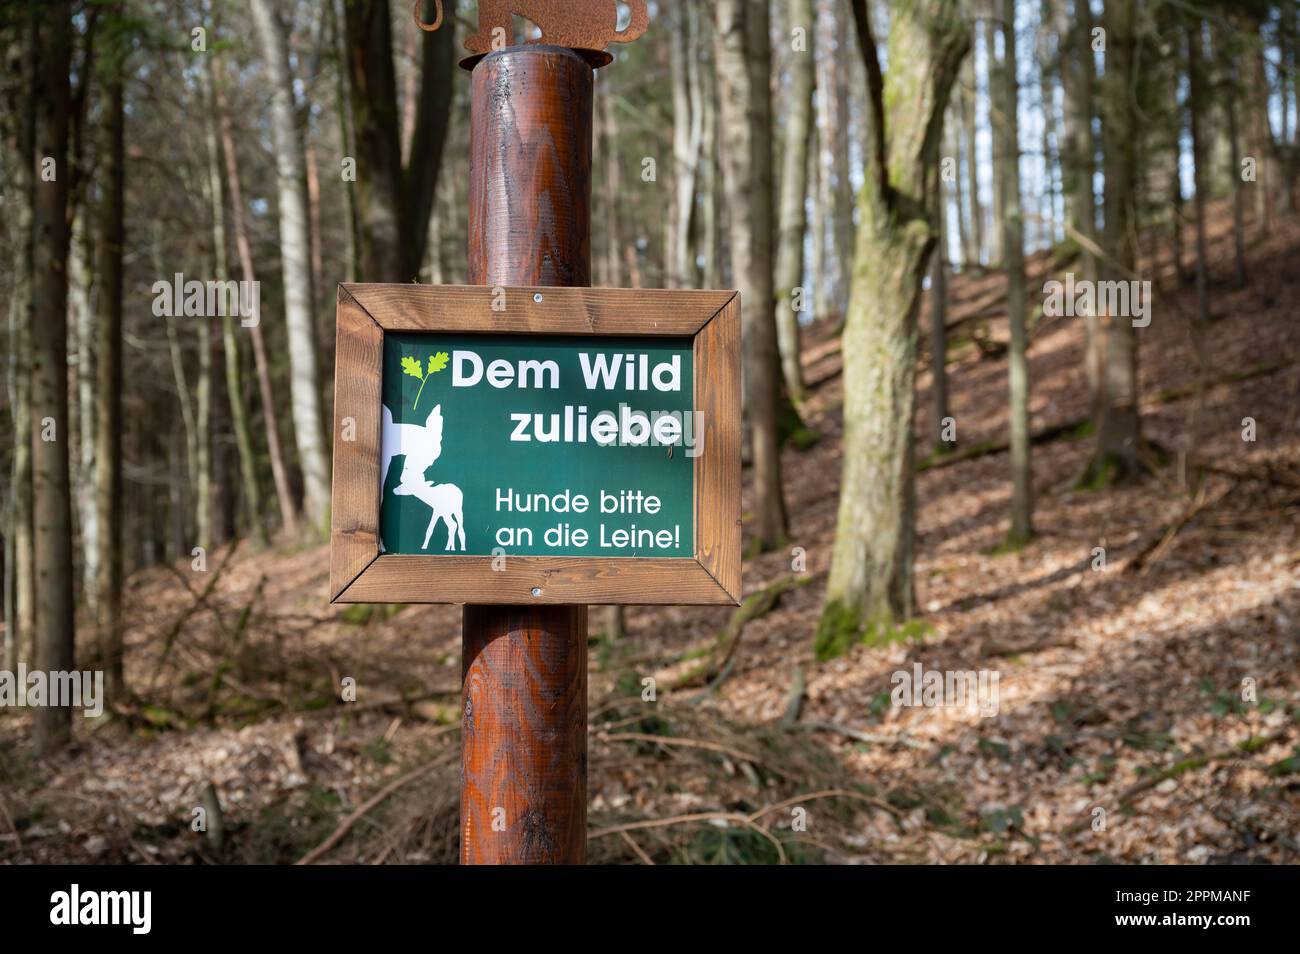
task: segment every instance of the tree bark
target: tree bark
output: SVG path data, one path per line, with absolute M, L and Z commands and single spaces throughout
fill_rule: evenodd
M 108 144 L 104 159 L 104 195 L 99 243 L 101 287 L 97 345 L 98 365 L 96 408 L 94 498 L 98 526 L 96 572 L 96 630 L 107 699 L 119 702 L 125 693 L 121 603 L 123 575 L 122 494 L 122 411 L 123 363 L 122 342 L 125 228 L 125 105 L 123 52 L 115 49 L 105 85 L 103 118 Z
M 978 267 L 983 261 L 985 242 L 984 208 L 981 201 L 978 173 L 977 136 L 977 110 L 973 107 L 976 94 L 975 59 L 972 55 L 967 57 L 962 68 L 963 85 L 958 93 L 966 151 L 967 191 L 969 198 L 971 228 L 969 232 L 972 244 L 968 261 Z
M 681 10 L 679 23 L 672 33 L 670 52 L 670 72 L 672 77 L 674 173 L 676 185 L 669 247 L 670 286 L 682 288 L 694 287 L 696 283 L 695 248 L 693 241 L 698 174 L 703 134 L 703 114 L 700 93 L 698 42 L 699 26 L 698 8 L 694 2 L 686 2 Z
M 454 59 L 454 30 L 446 28 L 423 34 L 420 94 L 409 156 L 403 161 L 392 43 L 389 0 L 349 0 L 344 6 L 345 53 L 357 177 L 350 187 L 356 195 L 361 280 L 375 282 L 410 282 L 418 277 L 426 246 L 428 223 L 436 191 L 450 112 Z M 455 19 L 455 0 L 444 0 L 446 17 Z M 427 17 L 433 4 L 425 4 Z
M 298 515 L 290 485 L 279 433 L 279 417 L 272 384 L 262 328 L 260 313 L 249 329 L 251 339 L 268 454 L 283 528 L 291 536 L 297 533 Z M 251 284 L 257 281 L 245 217 L 240 173 L 232 126 L 220 78 L 213 78 L 214 99 L 224 157 L 233 231 L 243 280 Z
M 1008 279 L 1008 313 L 1010 329 L 1008 368 L 1010 423 L 1010 459 L 1012 474 L 1011 523 L 1008 541 L 1014 546 L 1022 545 L 1032 537 L 1032 477 L 1029 434 L 1029 383 L 1026 334 L 1026 304 L 1023 215 L 1021 205 L 1018 105 L 1019 93 L 1015 22 L 1015 0 L 1002 0 L 1002 24 L 1004 56 L 996 73 L 997 106 L 994 127 L 996 147 L 995 163 L 999 184 L 1003 260 Z
M 753 546 L 761 551 L 785 544 L 786 520 L 780 465 L 779 411 L 781 378 L 774 307 L 772 244 L 773 227 L 770 74 L 771 54 L 767 0 L 719 0 L 715 7 L 715 58 L 718 70 L 720 110 L 724 140 L 732 264 L 743 305 L 742 359 L 745 397 L 751 432 L 754 498 Z
M 935 240 L 934 212 L 938 185 L 938 147 L 945 108 L 971 39 L 957 0 L 924 0 L 893 10 L 888 43 L 888 74 L 883 76 L 864 0 L 854 0 L 854 17 L 867 70 L 870 115 L 864 181 L 858 195 L 859 227 L 848 318 L 844 333 L 844 434 L 841 490 L 832 565 L 815 647 L 821 659 L 843 652 L 855 641 L 889 640 L 895 624 L 914 611 L 913 571 L 914 483 L 912 426 L 917 329 L 922 280 Z
M 69 491 L 69 429 L 66 356 L 68 227 L 67 205 L 70 170 L 68 162 L 70 83 L 72 32 L 69 0 L 52 0 L 40 10 L 40 41 L 33 96 L 36 101 L 35 153 L 39 168 L 34 207 L 35 242 L 32 401 L 33 428 L 36 432 L 33 455 L 36 618 L 35 667 L 48 673 L 74 670 L 75 643 L 73 600 L 72 519 Z M 47 756 L 67 745 L 71 736 L 71 708 L 48 705 L 33 710 L 34 734 L 38 755 Z M 53 178 L 45 178 L 46 160 L 52 162 Z
M 1237 104 L 1242 102 L 1243 91 L 1241 87 L 1238 52 L 1234 45 L 1234 39 L 1221 27 L 1217 27 L 1215 35 L 1219 65 L 1225 88 L 1225 96 L 1221 98 L 1227 103 L 1226 113 L 1229 147 L 1229 166 L 1227 172 L 1231 184 L 1235 281 L 1239 288 L 1247 283 L 1245 255 L 1244 201 L 1241 162 L 1242 158 L 1240 121 L 1238 117 Z
M 275 145 L 282 263 L 285 289 L 285 313 L 290 363 L 292 412 L 304 488 L 304 509 L 312 537 L 323 537 L 327 530 L 330 501 L 330 476 L 321 405 L 321 379 L 318 366 L 310 284 L 310 241 L 303 171 L 304 165 L 302 140 L 296 121 L 287 43 L 272 0 L 251 0 L 251 9 L 270 81 L 272 130 Z
M 808 308 L 802 287 L 804 268 L 803 252 L 807 228 L 806 203 L 808 192 L 808 157 L 812 130 L 816 25 L 812 0 L 788 0 L 788 30 L 803 29 L 803 48 L 793 48 L 790 59 L 788 92 L 783 105 L 784 127 L 781 150 L 782 170 L 780 193 L 779 240 L 776 269 L 777 323 L 779 351 L 784 382 L 789 397 L 797 406 L 805 400 L 805 392 L 800 360 L 800 312 Z M 800 302 L 793 301 L 796 288 L 800 289 Z
M 77 428 L 75 476 L 77 487 L 93 487 L 95 478 L 95 435 L 96 427 L 95 394 L 96 369 L 95 358 L 95 316 L 91 303 L 95 272 L 95 254 L 88 221 L 91 213 L 88 205 L 84 203 L 75 211 L 70 244 L 69 271 L 69 323 L 76 342 L 76 375 L 70 386 L 69 402 L 75 403 Z M 81 591 L 88 607 L 93 611 L 96 599 L 97 515 L 94 493 L 86 493 L 73 498 L 79 524 L 81 551 Z
M 991 126 L 996 124 L 992 105 L 997 98 L 997 62 L 995 38 L 997 27 L 995 20 L 990 15 L 982 20 L 982 28 L 985 53 L 985 78 L 988 100 Z M 999 222 L 994 222 L 988 234 L 989 246 L 988 262 L 991 267 L 1001 268 L 1004 264 L 1002 243 L 1003 235 Z M 996 173 L 992 178 L 992 207 L 996 218 L 1004 206 L 1004 201 L 1000 193 L 1002 184 Z M 991 10 L 993 4 L 997 0 L 990 0 Z
M 1195 284 L 1197 299 L 1197 320 L 1203 328 L 1209 321 L 1207 241 L 1206 232 L 1207 165 L 1205 132 L 1203 128 L 1203 114 L 1205 106 L 1205 80 L 1203 62 L 1203 24 L 1199 18 L 1192 18 L 1186 29 L 1187 63 L 1189 82 L 1188 108 L 1195 194 L 1194 206 L 1196 245 Z
M 240 478 L 247 529 L 258 547 L 265 546 L 267 539 L 262 520 L 260 497 L 252 439 L 243 394 L 240 353 L 235 332 L 235 315 L 225 314 L 222 320 L 222 340 L 226 386 L 232 427 L 236 440 Z M 216 87 L 220 80 L 210 59 L 202 75 L 212 116 L 205 125 L 205 137 L 208 154 L 208 190 L 211 201 L 215 280 L 225 282 L 229 278 L 221 154 L 218 135 L 222 111 L 218 106 Z
M 949 417 L 949 404 L 946 371 L 947 352 L 946 347 L 947 275 L 948 245 L 946 199 L 940 186 L 936 214 L 936 247 L 932 257 L 930 291 L 931 302 L 930 325 L 933 425 L 935 437 L 934 446 L 938 453 L 947 453 L 955 449 L 956 441 L 944 439 L 945 419 Z
M 1130 281 L 1136 266 L 1136 173 L 1137 123 L 1133 92 L 1136 40 L 1136 10 L 1125 0 L 1107 0 L 1103 22 L 1106 32 L 1106 67 L 1101 82 L 1102 138 L 1105 177 L 1104 198 L 1105 217 L 1102 243 L 1108 258 L 1099 264 L 1100 279 L 1114 281 Z M 1093 486 L 1130 478 L 1142 473 L 1140 420 L 1138 410 L 1138 354 L 1136 334 L 1130 316 L 1099 314 L 1097 319 L 1103 352 L 1097 441 L 1093 457 L 1082 479 Z
M 35 623 L 35 573 L 33 548 L 32 393 L 31 345 L 35 305 L 34 288 L 34 218 L 36 102 L 34 98 L 37 40 L 37 18 L 24 18 L 12 44 L 5 49 L 4 110 L 5 167 L 13 171 L 5 201 L 14 203 L 14 211 L 7 217 L 14 253 L 13 284 L 9 309 L 9 339 L 8 372 L 12 383 L 10 396 L 14 445 L 9 526 L 6 542 L 11 554 L 5 565 L 7 592 L 3 668 L 16 673 L 18 662 L 31 660 Z

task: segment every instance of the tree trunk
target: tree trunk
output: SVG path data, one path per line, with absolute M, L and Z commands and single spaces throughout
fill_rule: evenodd
M 349 0 L 344 6 L 345 58 L 357 180 L 349 185 L 355 193 L 359 230 L 361 280 L 373 282 L 408 282 L 416 279 L 423 262 L 430 214 L 435 196 L 450 113 L 454 64 L 454 30 L 446 28 L 423 34 L 420 94 L 409 156 L 403 161 L 391 32 L 391 14 L 388 0 Z M 454 1 L 445 0 L 447 17 L 454 20 Z M 427 17 L 433 4 L 424 4 Z
M 267 539 L 261 516 L 260 498 L 252 440 L 243 394 L 240 353 L 235 332 L 235 316 L 228 313 L 222 318 L 222 339 L 226 386 L 232 427 L 236 440 L 241 489 L 248 531 L 258 547 L 264 546 Z M 219 82 L 214 66 L 209 59 L 202 76 L 212 114 L 205 126 L 205 136 L 208 155 L 208 191 L 211 200 L 215 280 L 223 282 L 229 280 L 221 151 L 218 144 L 221 111 L 217 105 L 216 87 Z
M 35 624 L 33 525 L 31 378 L 31 352 L 34 311 L 34 187 L 36 103 L 34 98 L 37 39 L 36 17 L 28 17 L 14 33 L 14 43 L 5 49 L 4 112 L 4 168 L 12 169 L 11 188 L 6 193 L 6 208 L 11 202 L 14 210 L 6 216 L 14 255 L 13 278 L 9 308 L 9 353 L 6 364 L 11 383 L 10 404 L 13 423 L 14 452 L 6 545 L 10 555 L 5 564 L 6 585 L 4 669 L 16 673 L 18 662 L 30 662 Z
M 701 220 L 700 241 L 704 259 L 702 282 L 704 288 L 721 288 L 724 284 L 722 272 L 723 257 L 722 244 L 722 205 L 723 195 L 719 183 L 717 84 L 715 67 L 710 56 L 702 57 L 700 68 L 702 111 L 702 134 L 700 182 L 701 204 Z M 700 21 L 702 48 L 706 42 L 705 37 L 712 29 L 710 17 L 702 17 Z
M 1244 201 L 1241 170 L 1241 131 L 1236 105 L 1242 101 L 1243 92 L 1240 81 L 1237 51 L 1232 47 L 1233 39 L 1221 28 L 1216 28 L 1216 42 L 1221 70 L 1226 89 L 1224 100 L 1227 104 L 1226 115 L 1230 157 L 1228 175 L 1231 186 L 1233 221 L 1233 237 L 1235 280 L 1239 288 L 1247 283 L 1245 249 Z
M 936 215 L 936 247 L 932 256 L 930 294 L 931 300 L 930 321 L 933 427 L 935 436 L 934 447 L 937 453 L 946 453 L 955 449 L 956 441 L 945 439 L 945 419 L 949 417 L 949 405 L 946 366 L 947 263 L 948 259 L 947 202 L 940 185 Z M 960 174 L 955 178 L 960 181 Z
M 1255 200 L 1254 214 L 1256 225 L 1266 234 L 1272 231 L 1273 195 L 1273 179 L 1272 170 L 1275 151 L 1268 112 L 1270 99 L 1262 42 L 1259 38 L 1262 25 L 1256 18 L 1244 17 L 1255 39 L 1249 46 L 1246 58 L 1248 94 L 1245 103 L 1250 125 L 1250 150 L 1256 162 L 1256 181 L 1253 185 Z M 1240 167 L 1235 171 L 1239 178 L 1241 172 Z
M 1130 281 L 1136 266 L 1136 171 L 1137 123 L 1132 91 L 1135 63 L 1135 8 L 1125 0 L 1107 0 L 1103 22 L 1106 32 L 1106 68 L 1101 85 L 1104 173 L 1104 207 L 1106 212 L 1102 243 L 1108 259 L 1098 265 L 1101 280 Z M 1136 333 L 1129 315 L 1099 314 L 1097 318 L 1103 351 L 1096 450 L 1083 479 L 1085 483 L 1097 486 L 1134 477 L 1142 472 L 1140 420 L 1138 410 L 1138 357 Z
M 1022 545 L 1032 537 L 1032 477 L 1029 436 L 1029 384 L 1026 335 L 1026 299 L 1024 253 L 1024 236 L 1019 167 L 1018 81 L 1015 22 L 1015 0 L 1002 0 L 1002 24 L 1004 56 L 996 75 L 995 91 L 997 102 L 994 136 L 996 145 L 995 163 L 999 189 L 1003 260 L 1008 278 L 1008 311 L 1010 330 L 1008 365 L 1010 422 L 1010 458 L 1012 474 L 1011 523 L 1008 541 L 1014 546 Z
M 674 176 L 676 186 L 668 257 L 671 287 L 694 287 L 696 283 L 695 248 L 692 239 L 695 216 L 696 191 L 703 133 L 703 117 L 700 100 L 698 43 L 699 25 L 698 9 L 693 2 L 687 2 L 680 12 L 680 21 L 672 32 L 670 52 L 670 72 L 672 77 Z
M 125 692 L 121 606 L 123 575 L 122 495 L 122 410 L 123 366 L 122 341 L 125 228 L 125 123 L 123 63 L 117 58 L 105 83 L 103 120 L 109 145 L 104 156 L 104 195 L 99 243 L 101 284 L 97 347 L 98 361 L 94 497 L 98 527 L 96 571 L 96 628 L 101 664 L 105 670 L 105 689 L 108 700 L 120 701 Z
M 1069 49 L 1063 56 L 1064 118 L 1066 146 L 1062 174 L 1068 220 L 1073 230 L 1090 242 L 1096 242 L 1096 216 L 1094 187 L 1095 149 L 1092 126 L 1095 79 L 1095 66 L 1091 42 L 1092 17 L 1088 0 L 1074 0 L 1072 29 L 1061 19 L 1061 43 Z M 1095 415 L 1101 399 L 1101 358 L 1103 350 L 1095 313 L 1085 316 L 1087 331 L 1085 359 L 1091 406 Z M 1094 284 L 1097 276 L 1095 256 L 1086 245 L 1080 245 L 1081 279 Z M 1064 12 L 1064 3 L 1057 10 Z
M 789 31 L 803 30 L 803 47 L 794 47 L 790 60 L 788 97 L 783 105 L 784 125 L 782 147 L 782 173 L 780 191 L 780 232 L 776 271 L 777 319 L 778 341 L 784 382 L 789 396 L 797 405 L 803 402 L 805 394 L 800 361 L 800 336 L 799 313 L 807 308 L 802 288 L 804 267 L 803 255 L 807 224 L 805 211 L 808 188 L 807 178 L 809 147 L 812 130 L 813 96 L 815 77 L 815 54 L 813 46 L 816 29 L 812 0 L 788 0 Z M 796 288 L 800 289 L 799 302 L 793 300 Z
M 967 58 L 962 68 L 963 86 L 958 93 L 966 151 L 967 191 L 969 198 L 971 228 L 969 232 L 972 244 L 968 261 L 977 266 L 982 263 L 985 244 L 984 209 L 981 201 L 978 173 L 977 138 L 977 110 L 973 107 L 976 94 L 975 60 L 973 55 Z
M 622 242 L 620 202 L 621 198 L 621 168 L 622 156 L 619 148 L 616 98 L 611 90 L 606 90 L 599 98 L 599 117 L 605 141 L 604 156 L 604 184 L 610 200 L 604 216 L 606 242 L 604 253 L 606 280 L 610 287 L 620 287 L 622 267 L 621 262 Z
M 90 208 L 84 203 L 74 214 L 69 263 L 69 304 L 70 326 L 76 341 L 76 372 L 69 397 L 70 403 L 75 403 L 77 426 L 75 479 L 78 487 L 93 487 L 95 471 L 95 327 L 96 317 L 91 304 L 95 267 L 95 254 L 88 223 Z M 97 518 L 94 494 L 86 493 L 76 495 L 74 503 L 79 523 L 82 561 L 81 566 L 81 591 L 88 607 L 93 610 L 96 598 Z
M 848 318 L 844 333 L 844 429 L 841 489 L 832 565 L 815 647 L 820 659 L 841 653 L 857 640 L 880 641 L 891 638 L 895 624 L 913 614 L 914 486 L 912 426 L 917 329 L 922 280 L 935 240 L 934 214 L 938 184 L 938 147 L 945 108 L 971 39 L 957 0 L 922 0 L 893 10 L 888 43 L 888 74 L 883 76 L 864 0 L 854 0 L 854 14 L 867 71 L 871 115 L 863 184 L 858 195 L 859 227 Z
M 303 145 L 296 121 L 286 40 L 271 0 L 251 0 L 251 9 L 266 64 L 271 91 L 272 136 L 275 143 L 281 247 L 290 366 L 292 410 L 300 464 L 303 475 L 306 518 L 313 536 L 322 538 L 327 531 L 330 500 L 330 477 L 321 406 L 321 382 L 317 357 L 310 282 L 310 241 L 303 174 Z
M 265 434 L 282 526 L 289 535 L 296 535 L 298 518 L 279 435 L 278 414 L 259 314 L 250 329 Z M 221 137 L 230 202 L 232 223 L 243 280 L 252 284 L 257 280 L 245 218 L 237 151 L 222 84 L 219 78 L 213 78 L 214 99 Z
M 212 337 L 207 318 L 202 318 L 196 326 L 198 360 L 195 405 L 195 543 L 208 552 L 214 544 L 212 519 L 213 509 L 212 426 Z
M 952 224 L 955 224 L 958 250 L 958 260 L 964 264 L 969 261 L 969 247 L 970 241 L 965 220 L 965 204 L 962 169 L 962 136 L 959 111 L 951 104 L 945 122 L 944 145 L 943 152 L 945 159 L 951 158 L 954 164 L 953 187 L 953 204 L 956 212 L 955 223 L 951 223 L 944 205 L 946 199 L 941 200 L 941 207 L 946 215 L 942 224 L 946 234 Z M 945 258 L 950 257 L 945 248 Z M 940 237 L 939 242 L 944 242 L 944 237 Z
M 821 319 L 835 314 L 841 320 L 844 313 L 842 290 L 847 279 L 836 270 L 839 259 L 836 207 L 836 172 L 839 139 L 846 133 L 839 125 L 847 120 L 839 112 L 840 102 L 838 87 L 846 85 L 843 60 L 845 20 L 842 0 L 818 0 L 816 47 L 824 53 L 816 62 L 815 87 L 821 92 L 816 98 L 816 146 L 819 166 L 816 177 L 817 190 L 814 197 L 814 230 L 811 271 L 814 283 L 813 314 Z
M 1202 124 L 1205 102 L 1203 56 L 1203 26 L 1200 18 L 1193 18 L 1187 27 L 1186 35 L 1189 84 L 1188 107 L 1195 191 L 1194 204 L 1196 245 L 1195 282 L 1197 301 L 1197 319 L 1202 328 L 1209 323 L 1207 243 L 1206 232 L 1207 165 L 1205 132 Z
M 34 315 L 32 330 L 32 419 L 36 433 L 33 456 L 36 617 L 35 668 L 50 673 L 75 669 L 75 639 L 73 602 L 72 518 L 69 491 L 69 428 L 66 356 L 68 227 L 67 220 L 69 115 L 72 30 L 69 0 L 51 0 L 40 9 L 40 41 L 33 96 L 36 101 L 35 153 L 41 170 L 35 190 Z M 46 757 L 65 746 L 71 738 L 71 708 L 47 705 L 33 710 L 34 734 L 38 754 Z M 47 167 L 54 177 L 46 178 Z
M 995 38 L 997 25 L 993 17 L 985 17 L 982 21 L 986 73 L 985 78 L 990 117 L 990 126 L 996 125 L 993 104 L 997 98 L 997 62 Z M 1004 264 L 1004 251 L 1002 247 L 1003 234 L 999 223 L 995 222 L 989 233 L 989 265 L 1000 269 Z M 996 173 L 992 178 L 993 191 L 992 196 L 992 206 L 995 217 L 1000 216 L 1005 204 L 1000 192 L 1002 184 Z
M 724 184 L 727 189 L 733 270 L 743 305 L 742 357 L 745 399 L 751 428 L 754 496 L 753 545 L 759 551 L 783 545 L 786 539 L 786 519 L 781 479 L 778 422 L 781 377 L 774 310 L 772 247 L 773 228 L 770 75 L 771 54 L 767 0 L 719 0 L 715 7 L 715 40 L 726 169 Z

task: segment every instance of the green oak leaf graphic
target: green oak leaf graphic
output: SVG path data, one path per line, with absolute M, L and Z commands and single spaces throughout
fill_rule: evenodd
M 445 369 L 449 360 L 449 354 L 445 352 L 438 352 L 429 357 L 427 374 L 423 372 L 420 361 L 412 356 L 406 356 L 402 358 L 402 365 L 404 373 L 421 380 L 421 386 L 417 393 L 413 406 L 413 410 L 418 409 L 418 404 L 423 388 L 429 377 Z

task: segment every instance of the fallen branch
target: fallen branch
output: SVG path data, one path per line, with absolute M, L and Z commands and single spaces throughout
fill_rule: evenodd
M 853 740 L 869 744 L 892 745 L 899 745 L 915 749 L 922 749 L 924 745 L 903 735 L 893 736 L 868 733 L 835 723 L 820 721 L 800 722 L 790 728 L 807 731 L 821 731 L 840 735 Z
M 1189 502 L 1180 515 L 1160 530 L 1126 566 L 1126 570 L 1131 571 L 1135 570 L 1144 575 L 1164 557 L 1172 547 L 1175 539 L 1184 527 L 1205 510 L 1221 502 L 1235 486 L 1230 484 L 1218 492 L 1212 497 L 1208 496 L 1207 488 L 1203 485 Z
M 806 687 L 805 679 L 802 668 L 795 664 L 791 687 L 788 694 L 786 709 L 780 722 L 781 728 L 790 729 L 798 722 Z
M 843 789 L 830 789 L 804 795 L 796 796 L 767 807 L 750 815 L 749 818 L 754 821 L 766 815 L 804 802 L 827 798 L 838 797 L 854 799 L 876 807 L 896 817 L 901 815 L 900 810 L 884 801 L 861 793 Z
M 150 693 L 155 687 L 162 668 L 169 657 L 176 639 L 190 618 L 206 605 L 220 578 L 240 544 L 241 540 L 236 540 L 227 551 L 221 562 L 213 572 L 204 589 L 196 595 L 181 573 L 176 574 L 185 585 L 187 590 L 194 597 L 194 601 L 178 617 L 164 638 L 163 646 L 150 679 Z M 224 625 L 218 616 L 218 625 L 225 629 Z
M 786 856 L 782 845 L 772 834 L 743 814 L 723 812 L 704 812 L 674 816 L 667 818 L 633 822 L 598 830 L 587 835 L 589 841 L 615 834 L 623 834 L 629 832 L 704 821 L 730 821 L 752 829 L 772 843 L 778 854 L 780 864 L 786 864 Z
M 1187 758 L 1134 783 L 1121 793 L 1119 803 L 1121 807 L 1127 807 L 1140 795 L 1166 780 L 1177 777 L 1185 772 L 1204 767 L 1213 762 L 1227 761 L 1245 754 L 1249 755 L 1262 750 L 1285 738 L 1286 734 L 1282 732 L 1269 736 L 1261 736 L 1253 737 L 1220 752 Z
M 713 657 L 714 661 L 706 666 L 695 668 L 675 682 L 671 689 L 678 690 L 704 684 L 705 690 L 701 697 L 713 693 L 731 671 L 733 660 L 747 624 L 765 615 L 773 610 L 784 593 L 811 580 L 811 574 L 789 574 L 750 594 L 732 614 L 727 623 L 716 639 Z
M 1118 809 L 1128 809 L 1139 796 L 1165 781 L 1216 762 L 1228 761 L 1243 755 L 1250 755 L 1263 750 L 1287 737 L 1284 731 L 1268 736 L 1254 736 L 1224 750 L 1217 752 L 1184 759 L 1164 769 L 1152 773 L 1127 787 L 1118 797 Z M 1064 831 L 1067 836 L 1076 834 L 1090 825 L 1090 819 L 1083 819 L 1072 824 Z
M 301 865 L 313 864 L 336 846 L 359 820 L 383 802 L 402 787 L 448 761 L 451 753 L 444 753 L 436 759 L 391 782 L 347 817 L 333 833 L 316 848 L 304 855 L 296 864 Z
M 740 760 L 762 765 L 762 760 L 748 753 L 722 744 L 709 741 L 641 733 L 601 733 L 597 738 L 609 742 L 646 742 L 669 746 L 701 749 L 731 756 Z

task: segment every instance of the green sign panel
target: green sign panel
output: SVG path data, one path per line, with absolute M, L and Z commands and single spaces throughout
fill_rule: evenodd
M 694 407 L 693 355 L 691 339 L 416 333 L 387 333 L 383 338 L 380 537 L 385 553 L 444 555 L 594 557 L 692 557 L 694 553 L 694 463 L 703 446 L 703 428 Z

